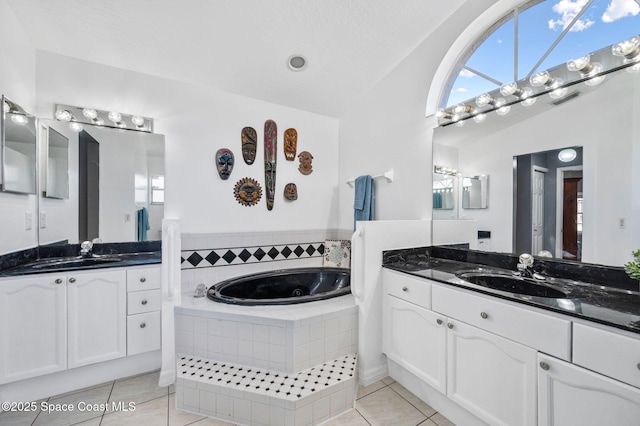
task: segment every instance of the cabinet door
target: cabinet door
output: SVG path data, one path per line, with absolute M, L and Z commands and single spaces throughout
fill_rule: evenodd
M 535 425 L 537 413 L 536 400 L 536 373 L 537 351 L 520 344 L 460 322 L 447 320 L 448 337 L 447 395 L 454 401 L 488 423 L 495 426 Z
M 102 270 L 98 272 L 80 272 L 68 275 L 68 367 L 72 368 L 122 357 L 126 355 L 126 274 L 124 270 L 110 271 Z
M 385 300 L 383 342 L 383 350 L 388 358 L 402 366 L 422 380 L 443 393 L 446 393 L 446 332 L 444 317 L 423 308 L 390 295 L 386 295 Z
M 46 274 L 0 281 L 0 384 L 65 370 L 67 354 L 66 340 L 67 332 L 65 275 Z
M 539 358 L 540 364 L 538 368 L 539 394 L 539 413 L 540 425 L 563 425 L 598 426 L 605 425 L 628 426 L 637 426 L 640 422 L 640 389 L 625 384 L 574 365 L 541 354 Z

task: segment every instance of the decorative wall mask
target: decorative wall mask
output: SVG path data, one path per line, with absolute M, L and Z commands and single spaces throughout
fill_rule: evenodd
M 244 127 L 241 132 L 242 154 L 244 160 L 246 164 L 250 165 L 254 163 L 256 155 L 257 145 L 257 133 L 255 129 L 251 127 Z
M 235 185 L 234 190 L 234 195 L 237 201 L 241 204 L 245 206 L 252 206 L 258 203 L 261 198 L 262 194 L 262 189 L 259 183 L 255 180 L 248 177 L 240 179 Z
M 294 161 L 296 155 L 297 143 L 297 139 L 298 135 L 296 129 L 291 128 L 284 131 L 284 153 L 286 160 L 290 161 Z
M 275 194 L 277 155 L 277 124 L 272 120 L 266 120 L 264 127 L 264 154 L 265 176 L 265 184 L 267 208 L 269 210 L 273 209 Z
M 301 174 L 305 175 L 309 175 L 313 172 L 312 167 L 312 161 L 313 157 L 312 154 L 306 151 L 302 151 L 298 156 L 300 162 L 298 170 L 299 170 Z
M 294 201 L 298 199 L 297 187 L 295 183 L 287 183 L 284 189 L 284 198 L 290 201 Z
M 220 148 L 216 153 L 216 163 L 217 169 L 221 179 L 226 180 L 228 179 L 233 169 L 234 163 L 234 155 L 232 151 L 226 148 Z

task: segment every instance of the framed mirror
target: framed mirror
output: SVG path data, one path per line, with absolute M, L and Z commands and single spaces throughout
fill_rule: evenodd
M 0 122 L 1 132 L 1 178 L 0 182 L 2 191 L 21 194 L 36 194 L 36 119 L 25 111 L 17 104 L 2 95 L 3 114 Z
M 158 185 L 164 181 L 164 135 L 95 126 L 84 124 L 79 132 L 72 130 L 67 122 L 42 119 L 40 123 L 42 140 L 52 135 L 64 145 L 63 139 L 67 139 L 68 169 L 68 197 L 51 198 L 42 194 L 39 200 L 39 213 L 40 217 L 39 244 L 76 244 L 85 240 L 94 240 L 102 242 L 127 242 L 161 240 L 161 222 L 164 215 L 164 207 L 162 199 L 158 197 Z M 41 184 L 48 188 L 49 173 L 41 177 Z M 46 164 L 49 160 L 49 154 L 45 157 L 43 152 L 41 161 Z
M 513 164 L 522 155 L 560 150 L 571 147 L 582 147 L 582 175 L 580 185 L 580 207 L 585 213 L 580 218 L 580 260 L 588 263 L 621 266 L 631 259 L 631 252 L 640 248 L 640 164 L 640 121 L 636 119 L 640 109 L 640 74 L 621 70 L 610 74 L 597 87 L 581 83 L 571 86 L 561 102 L 542 94 L 532 106 L 513 105 L 510 113 L 503 116 L 488 114 L 484 122 L 475 124 L 472 120 L 463 127 L 450 126 L 435 128 L 433 142 L 456 152 L 457 168 L 471 175 L 487 174 L 491 176 L 491 202 L 486 209 L 465 209 L 465 217 L 477 220 L 479 229 L 491 231 L 491 250 L 499 252 L 533 252 L 533 245 L 518 243 L 518 216 L 522 215 L 523 197 L 530 198 L 520 185 L 514 185 L 514 170 L 521 170 Z M 553 225 L 554 235 L 550 235 L 541 248 L 550 251 L 558 258 L 563 258 L 564 248 L 558 249 L 558 227 Z M 577 233 L 578 219 L 576 214 L 575 226 Z
M 69 139 L 51 127 L 47 127 L 46 138 L 43 144 L 47 152 L 44 170 L 46 180 L 43 196 L 48 198 L 67 199 L 69 196 Z
M 488 175 L 481 175 L 477 176 L 462 176 L 462 200 L 461 204 L 463 209 L 486 209 L 488 205 Z

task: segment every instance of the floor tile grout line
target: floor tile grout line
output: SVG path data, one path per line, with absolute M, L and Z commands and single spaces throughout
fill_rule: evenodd
M 367 424 L 371 426 L 371 424 L 368 420 L 358 409 L 354 407 L 354 410 L 364 419 Z
M 428 415 L 424 413 L 416 406 L 411 402 L 404 397 L 404 396 L 394 389 L 389 385 L 392 391 L 393 391 L 406 401 L 408 403 L 416 409 L 426 417 L 425 421 L 426 420 L 427 420 L 434 416 L 439 412 L 434 409 L 428 404 L 426 404 L 434 410 L 434 414 Z

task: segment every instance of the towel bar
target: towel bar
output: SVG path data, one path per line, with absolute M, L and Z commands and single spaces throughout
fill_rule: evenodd
M 394 178 L 394 171 L 395 170 L 391 169 L 382 174 L 372 176 L 373 179 L 381 178 L 385 178 L 388 182 L 393 182 Z M 355 179 L 350 179 L 345 182 L 351 187 L 353 187 L 355 182 Z

